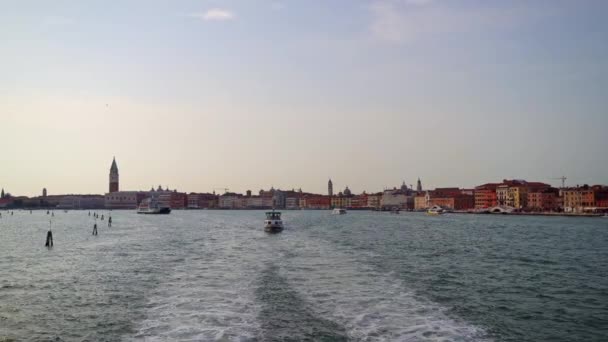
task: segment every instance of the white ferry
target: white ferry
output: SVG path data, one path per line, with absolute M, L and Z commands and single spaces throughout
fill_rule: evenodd
M 265 229 L 266 232 L 273 233 L 277 233 L 282 231 L 284 227 L 283 228 L 283 223 L 281 219 L 281 212 L 277 212 L 273 210 L 274 211 L 268 212 L 266 212 Z
M 335 208 L 334 210 L 333 208 L 332 214 L 335 215 L 342 215 L 347 214 L 347 213 L 346 209 L 339 208 Z
M 437 205 L 427 210 L 427 214 L 430 215 L 440 215 L 445 213 L 447 211 L 440 206 Z
M 140 204 L 137 210 L 137 214 L 168 214 L 172 211 L 170 207 L 161 203 L 155 198 L 145 198 Z

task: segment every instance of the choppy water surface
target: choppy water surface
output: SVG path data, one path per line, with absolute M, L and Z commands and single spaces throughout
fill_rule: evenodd
M 12 217 L 3 211 L 0 220 L 0 340 L 111 341 L 223 340 L 228 341 L 310 340 L 324 341 L 608 341 L 608 219 L 447 215 L 438 218 L 410 213 L 395 215 L 359 211 L 336 217 L 324 211 L 284 211 L 285 232 L 269 236 L 262 231 L 263 213 L 256 211 L 179 211 L 167 216 L 139 216 L 132 212 L 112 212 L 113 228 L 106 228 L 107 221 L 99 221 L 99 236 L 91 236 L 93 220 L 85 211 L 57 212 L 53 218 L 54 249 L 43 248 L 50 217 L 44 212 L 15 211 Z

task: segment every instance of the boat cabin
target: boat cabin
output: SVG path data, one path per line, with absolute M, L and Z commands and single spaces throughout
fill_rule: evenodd
M 277 212 L 273 211 L 271 212 L 266 212 L 266 216 L 267 220 L 281 220 L 281 212 Z

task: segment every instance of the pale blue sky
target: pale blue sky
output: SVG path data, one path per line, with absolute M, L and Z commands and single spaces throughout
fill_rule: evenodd
M 329 175 L 340 190 L 347 185 L 356 192 L 373 191 L 422 178 L 424 186 L 470 186 L 514 177 L 559 184 L 549 177 L 569 176 L 568 183 L 608 183 L 608 61 L 608 1 L 594 1 L 322 0 L 91 1 L 0 1 L 0 124 L 4 144 L 0 168 L 0 185 L 16 194 L 37 195 L 44 186 L 52 193 L 82 192 L 101 193 L 107 190 L 107 177 L 112 155 L 116 155 L 121 173 L 121 189 L 146 189 L 158 183 L 186 191 L 210 191 L 217 186 L 237 191 L 273 186 L 324 192 Z

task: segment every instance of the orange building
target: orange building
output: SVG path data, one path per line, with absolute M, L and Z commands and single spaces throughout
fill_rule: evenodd
M 475 202 L 475 209 L 482 209 L 494 207 L 498 205 L 497 194 L 496 190 L 499 184 L 493 183 L 489 183 L 476 187 L 474 192 Z
M 329 209 L 331 204 L 330 196 L 324 195 L 305 195 L 300 198 L 300 207 L 304 209 Z
M 563 202 L 563 207 L 566 212 L 582 212 L 587 208 L 591 208 L 595 206 L 595 192 L 593 188 L 587 185 L 583 185 L 585 186 L 572 188 L 562 189 L 561 191 Z
M 351 207 L 354 208 L 368 208 L 368 196 L 364 191 L 364 193 L 357 195 L 354 196 L 351 201 Z

